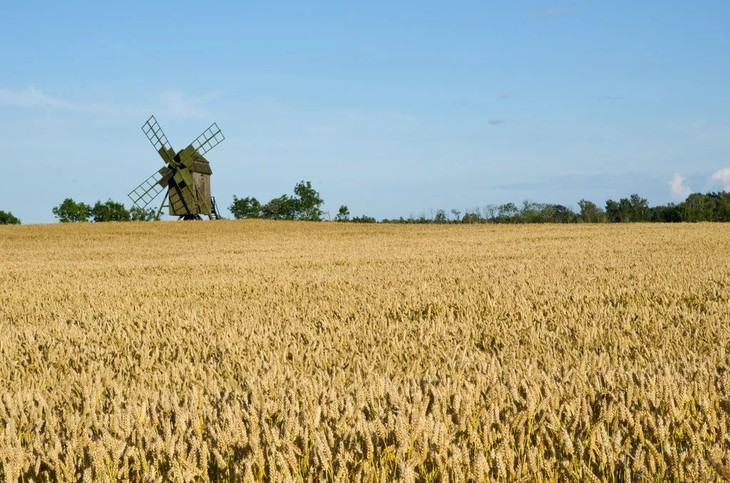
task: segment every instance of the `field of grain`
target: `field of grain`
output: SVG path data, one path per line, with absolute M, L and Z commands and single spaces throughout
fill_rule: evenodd
M 94 224 L 0 227 L 0 474 L 6 481 L 43 480 L 410 481 L 656 480 L 713 481 L 730 462 L 730 225 L 410 226 L 223 221 L 219 222 Z

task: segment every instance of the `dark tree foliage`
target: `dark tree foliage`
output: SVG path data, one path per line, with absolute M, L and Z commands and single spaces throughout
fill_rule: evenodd
M 52 207 L 52 212 L 57 219 L 62 223 L 73 222 L 87 222 L 92 213 L 92 208 L 88 205 L 82 202 L 76 202 L 70 198 L 66 198 L 61 204 L 53 208 Z
M 18 225 L 22 222 L 10 212 L 0 210 L 0 225 Z
M 297 208 L 296 219 L 310 221 L 321 221 L 323 213 L 321 207 L 324 202 L 317 191 L 313 188 L 310 181 L 301 181 L 294 187 L 294 192 L 296 196 Z
M 255 197 L 238 198 L 234 196 L 233 203 L 228 207 L 236 219 L 255 218 L 260 218 L 278 220 L 288 220 L 321 221 L 323 214 L 321 207 L 324 202 L 317 191 L 313 188 L 310 181 L 300 181 L 294 188 L 294 196 L 284 195 L 273 199 L 262 206 Z
M 298 200 L 287 195 L 283 195 L 273 199 L 261 207 L 261 217 L 266 219 L 279 220 L 296 220 L 298 211 Z
M 605 212 L 593 202 L 583 199 L 581 199 L 578 203 L 580 210 L 578 217 L 580 222 L 591 223 L 607 222 L 607 217 Z
M 151 208 L 147 209 L 142 208 L 135 206 L 131 206 L 133 207 L 129 210 L 131 221 L 160 221 L 157 210 Z
M 682 221 L 692 222 L 709 221 L 723 222 L 730 221 L 730 193 L 724 192 L 711 192 L 706 194 L 694 193 L 689 195 L 686 200 L 679 205 L 678 209 L 681 215 Z
M 605 211 L 609 222 L 640 222 L 651 221 L 651 212 L 647 200 L 636 194 L 632 194 L 629 198 L 622 198 L 617 202 L 610 199 L 606 201 L 606 207 Z
M 91 216 L 94 222 L 113 222 L 130 221 L 131 217 L 130 212 L 125 208 L 123 204 L 110 199 L 103 203 L 101 201 L 97 201 L 91 210 Z
M 361 215 L 363 216 L 353 217 L 350 222 L 357 223 L 376 223 L 376 218 L 365 215 Z
M 262 208 L 260 202 L 254 197 L 237 198 L 234 194 L 233 201 L 229 208 L 235 219 L 251 219 L 260 218 L 262 214 L 261 212 Z
M 344 222 L 349 221 L 350 217 L 350 212 L 347 206 L 345 205 L 341 205 L 336 216 L 335 217 L 335 221 L 342 222 Z

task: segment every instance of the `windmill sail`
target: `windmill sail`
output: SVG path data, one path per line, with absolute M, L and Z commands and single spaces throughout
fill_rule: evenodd
M 178 216 L 182 219 L 200 219 L 200 215 L 207 215 L 211 218 L 218 218 L 217 213 L 213 211 L 210 189 L 210 176 L 212 172 L 209 164 L 203 155 L 208 152 L 225 139 L 215 122 L 184 149 L 178 152 L 174 151 L 165 134 L 154 116 L 150 116 L 142 127 L 144 134 L 163 160 L 165 167 L 154 173 L 128 194 L 136 207 L 145 208 L 159 196 L 162 192 L 166 192 L 158 213 L 162 210 L 164 206 L 168 206 L 170 215 Z
M 166 163 L 171 163 L 174 156 L 174 151 L 156 119 L 153 114 L 145 123 L 142 127 L 142 129 L 148 139 L 155 149 L 163 158 Z
M 155 172 L 128 194 L 134 205 L 143 209 L 147 207 L 166 188 L 165 184 L 160 182 L 165 178 L 163 173 L 164 169 Z
M 225 139 L 225 138 L 215 122 L 208 128 L 202 134 L 191 143 L 191 146 L 201 155 L 203 155 L 212 149 Z

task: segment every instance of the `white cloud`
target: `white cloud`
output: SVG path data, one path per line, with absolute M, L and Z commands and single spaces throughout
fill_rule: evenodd
M 668 183 L 671 191 L 672 195 L 679 199 L 684 199 L 692 193 L 692 190 L 687 186 L 685 182 L 685 178 L 677 173 L 675 173 L 671 181 Z
M 42 108 L 55 109 L 74 109 L 78 107 L 72 102 L 57 98 L 45 93 L 35 87 L 31 86 L 21 90 L 16 90 L 0 87 L 0 105 L 14 107 Z
M 730 167 L 726 167 L 717 171 L 712 174 L 711 179 L 714 181 L 721 183 L 726 191 L 730 191 Z

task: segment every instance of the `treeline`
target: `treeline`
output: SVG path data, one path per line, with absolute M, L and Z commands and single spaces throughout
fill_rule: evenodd
M 322 221 L 323 213 L 321 207 L 324 202 L 320 195 L 312 186 L 310 181 L 301 181 L 295 185 L 293 196 L 285 194 L 275 198 L 262 205 L 257 198 L 251 196 L 240 198 L 234 195 L 232 204 L 228 207 L 235 219 L 261 219 L 315 221 Z
M 463 211 L 455 209 L 448 210 L 438 209 L 430 216 L 424 216 L 379 220 L 382 223 L 580 223 L 671 222 L 730 222 L 730 193 L 721 191 L 705 193 L 692 193 L 682 203 L 650 206 L 646 199 L 636 194 L 617 200 L 608 199 L 603 207 L 582 198 L 578 203 L 578 212 L 563 205 L 525 201 L 519 206 L 513 203 L 495 204 Z M 235 195 L 229 208 L 235 219 L 254 219 L 322 221 L 327 214 L 322 209 L 324 201 L 309 181 L 301 181 L 295 185 L 293 195 L 284 194 L 263 204 L 251 196 L 240 198 Z M 123 204 L 110 199 L 105 202 L 97 201 L 93 206 L 67 197 L 62 203 L 52 209 L 54 215 L 60 222 L 159 221 L 157 210 L 134 207 L 127 209 Z M 379 222 L 373 217 L 365 215 L 352 217 L 347 206 L 342 204 L 333 219 L 338 222 L 373 223 Z M 20 220 L 10 212 L 0 211 L 0 224 L 20 224 Z
M 724 192 L 696 193 L 692 194 L 684 201 L 678 204 L 650 206 L 647 200 L 636 194 L 617 200 L 608 199 L 603 207 L 584 199 L 578 202 L 579 211 L 575 211 L 565 205 L 540 203 L 525 201 L 519 206 L 513 203 L 497 205 L 491 204 L 484 207 L 462 211 L 453 209 L 448 212 L 442 209 L 436 210 L 434 215 L 392 219 L 382 219 L 382 223 L 554 223 L 615 223 L 638 222 L 730 222 L 730 193 Z M 337 215 L 335 221 L 376 222 L 375 218 L 367 217 L 351 219 Z M 344 205 L 340 210 L 340 214 L 349 212 Z
M 134 206 L 128 209 L 121 203 L 110 200 L 105 202 L 97 201 L 93 206 L 82 202 L 77 202 L 70 198 L 66 198 L 62 203 L 57 206 L 52 208 L 52 212 L 57 219 L 62 223 L 73 222 L 85 222 L 89 221 L 100 222 L 146 221 L 160 220 L 156 211 L 152 209 L 144 209 Z

